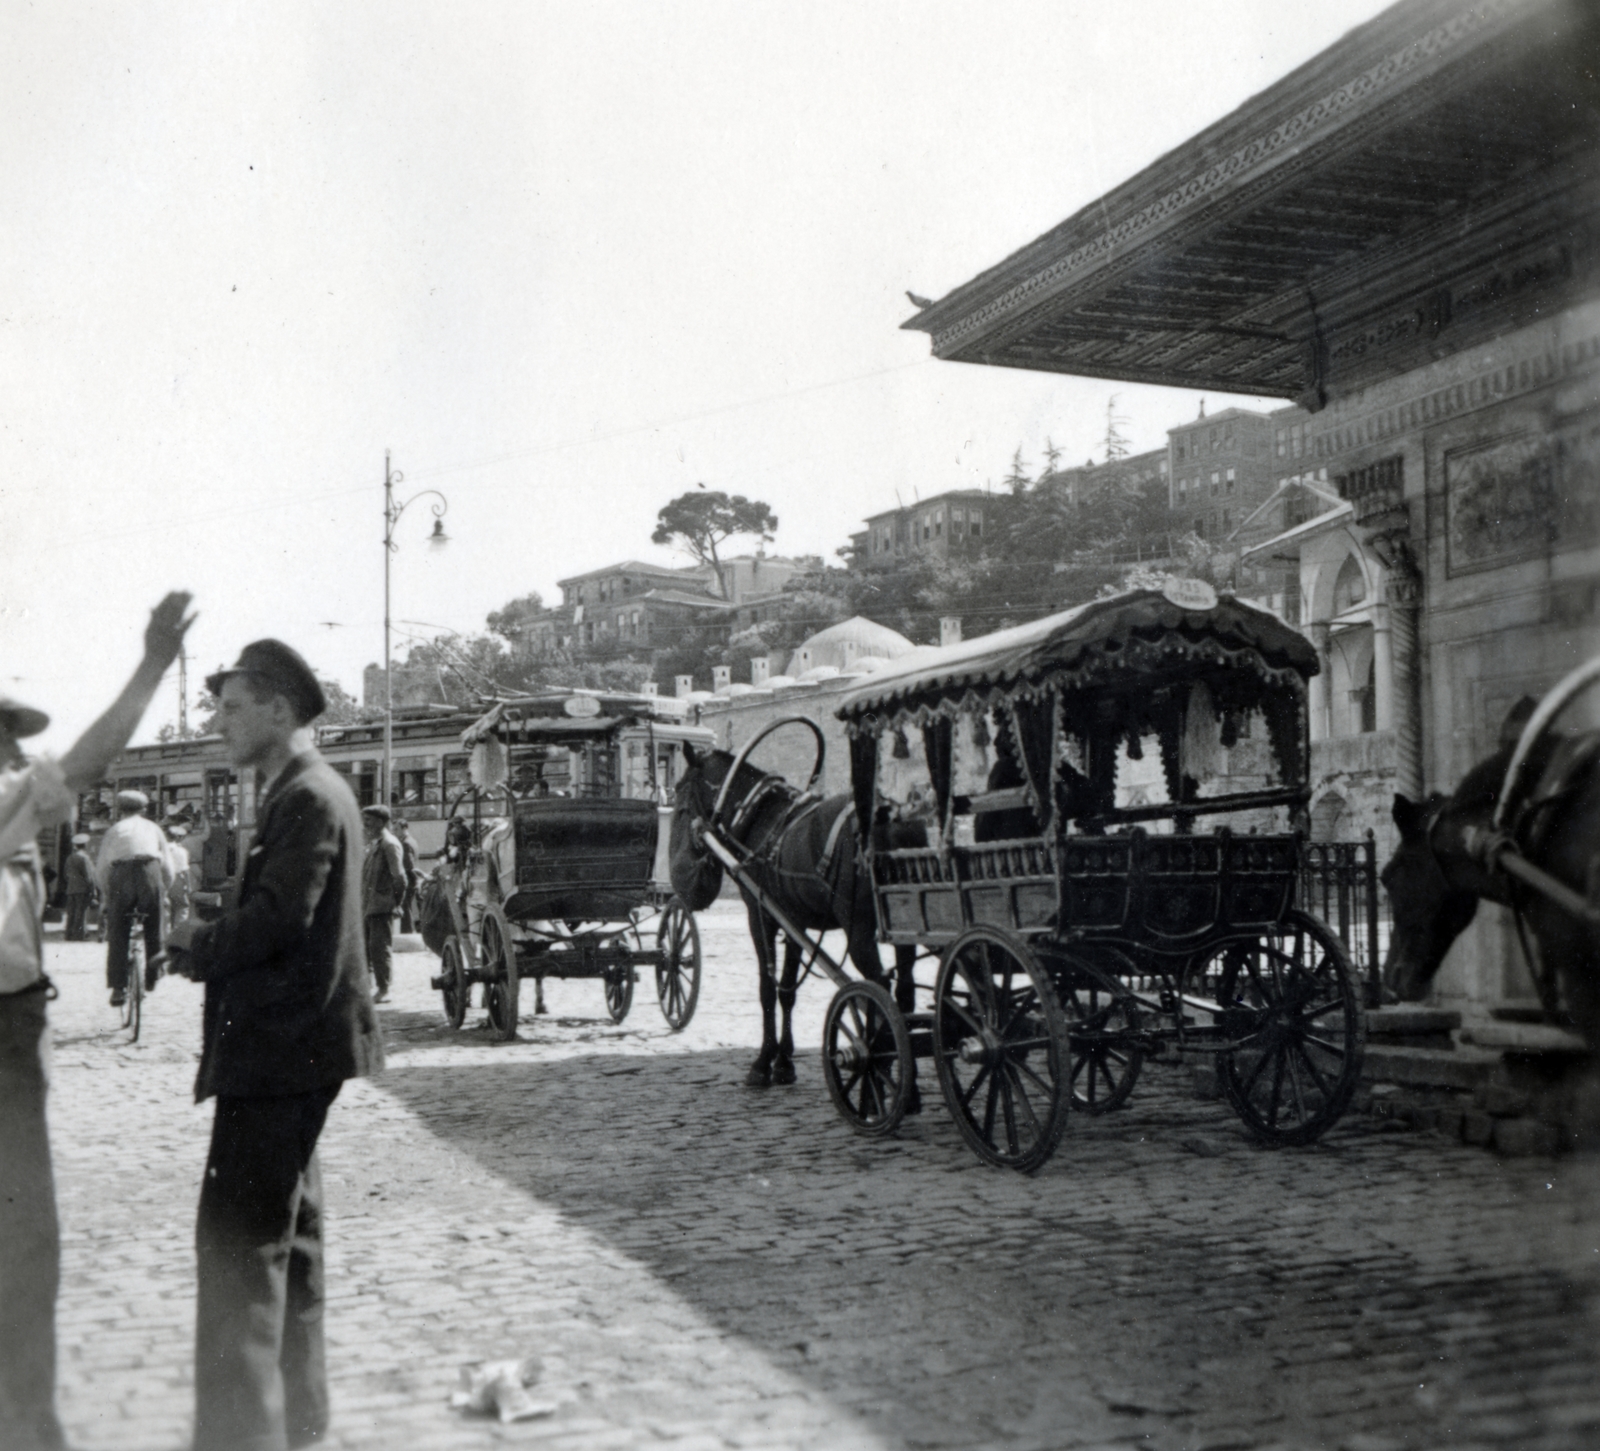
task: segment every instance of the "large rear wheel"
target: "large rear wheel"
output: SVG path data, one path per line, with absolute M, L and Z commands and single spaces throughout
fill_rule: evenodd
M 1217 1054 L 1218 1086 L 1253 1135 L 1269 1146 L 1302 1145 L 1315 1141 L 1343 1114 L 1359 1081 L 1365 1044 L 1365 1021 L 1356 974 L 1341 940 L 1312 915 L 1295 910 L 1280 924 L 1254 937 L 1223 943 L 1202 961 L 1198 991 L 1220 1004 L 1217 1026 L 1228 1049 Z
M 491 1027 L 500 1038 L 511 1041 L 516 1035 L 518 1017 L 519 975 L 515 953 L 498 918 L 493 915 L 486 915 L 482 927 L 482 959 L 486 979 L 485 1002 Z
M 1067 1027 L 1053 986 L 1025 943 L 997 929 L 977 926 L 957 938 L 943 955 L 935 985 L 933 1027 L 934 1056 L 943 1095 L 963 1136 L 982 1160 L 1026 1172 L 1039 1168 L 1053 1153 L 1066 1124 L 1070 1054 Z
M 658 931 L 656 977 L 658 999 L 666 1022 L 675 1033 L 688 1025 L 695 1011 L 700 987 L 702 961 L 699 934 L 693 915 L 681 900 L 673 898 L 663 910 Z
M 881 1137 L 892 1133 L 904 1116 L 915 1066 L 905 1020 L 884 987 L 865 981 L 853 981 L 840 988 L 829 1005 L 824 1025 L 822 1059 L 825 1082 L 837 1110 L 855 1131 L 869 1137 Z

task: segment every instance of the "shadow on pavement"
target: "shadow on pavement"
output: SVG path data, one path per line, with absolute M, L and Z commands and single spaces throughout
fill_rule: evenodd
M 666 1057 L 598 1053 L 557 1061 L 431 1066 L 414 1061 L 379 1080 L 423 1125 L 666 1280 L 703 1316 L 895 1440 L 917 1445 L 1081 1445 L 1114 1440 L 1150 1445 L 1333 1445 L 1362 1430 L 1397 1439 L 1434 1434 L 1458 1391 L 1531 1386 L 1550 1366 L 1518 1367 L 1515 1349 L 1566 1337 L 1577 1358 L 1595 1349 L 1581 1285 L 1499 1260 L 1492 1246 L 1467 1244 L 1443 1276 L 1401 1231 L 1420 1212 L 1392 1202 L 1435 1180 L 1388 1137 L 1353 1119 L 1313 1149 L 1272 1153 L 1254 1149 L 1224 1108 L 1186 1097 L 1175 1072 L 1151 1072 L 1123 1113 L 1074 1123 L 1054 1160 L 1032 1179 L 987 1169 L 967 1151 L 926 1073 L 927 1111 L 887 1141 L 858 1139 L 831 1110 L 815 1053 L 799 1058 L 800 1084 L 758 1092 L 742 1087 L 746 1049 Z M 1466 1436 L 1472 1417 L 1454 1416 L 1454 1435 Z

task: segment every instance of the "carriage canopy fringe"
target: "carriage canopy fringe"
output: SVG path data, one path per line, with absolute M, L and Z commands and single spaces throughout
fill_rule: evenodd
M 1142 589 L 1095 601 L 1042 619 L 943 648 L 924 647 L 900 659 L 846 696 L 836 712 L 854 738 L 886 730 L 931 726 L 936 720 L 1003 707 L 1010 713 L 1050 693 L 1062 697 L 1126 687 L 1148 691 L 1167 679 L 1213 676 L 1220 681 L 1254 677 L 1257 698 L 1281 691 L 1295 697 L 1319 667 L 1314 648 L 1301 634 L 1265 610 L 1225 595 L 1207 609 L 1184 608 L 1157 590 Z

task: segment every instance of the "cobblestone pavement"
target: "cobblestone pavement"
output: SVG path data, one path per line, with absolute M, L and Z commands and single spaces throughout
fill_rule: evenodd
M 349 1085 L 331 1114 L 322 1149 L 331 1207 L 329 1338 L 335 1421 L 329 1444 L 347 1448 L 706 1447 L 1304 1448 L 1593 1448 L 1600 1440 L 1600 1165 L 1592 1159 L 1508 1160 L 1352 1117 L 1310 1150 L 1263 1152 L 1248 1143 L 1224 1106 L 1187 1097 L 1181 1070 L 1149 1068 L 1126 1111 L 1073 1125 L 1052 1162 L 1033 1179 L 987 1170 L 967 1152 L 938 1097 L 891 1142 L 857 1140 L 832 1112 L 815 1059 L 827 984 L 801 992 L 799 1085 L 756 1093 L 740 1084 L 759 1031 L 751 953 L 738 906 L 721 903 L 702 919 L 708 961 L 699 1015 L 683 1035 L 668 1034 L 645 980 L 625 1026 L 608 1023 L 598 982 L 551 983 L 549 1017 L 525 1017 L 519 1042 L 441 1025 L 424 953 L 398 956 L 395 1001 L 382 1010 L 392 1066 L 380 1079 Z M 186 1446 L 192 1381 L 193 1216 L 211 1111 L 191 1102 L 200 991 L 169 981 L 148 1001 L 144 1041 L 129 1047 L 104 999 L 100 948 L 51 942 L 48 966 L 60 985 L 52 1114 L 65 1242 L 60 1314 L 62 1411 L 75 1445 L 95 1451 Z M 506 1427 L 451 1412 L 446 1403 L 462 1362 L 534 1354 L 544 1362 L 537 1394 L 559 1404 L 548 1418 Z

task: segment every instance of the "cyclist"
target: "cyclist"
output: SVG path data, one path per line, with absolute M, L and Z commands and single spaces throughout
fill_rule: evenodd
M 116 796 L 120 818 L 107 832 L 100 846 L 97 869 L 108 933 L 107 979 L 114 1008 L 124 1004 L 128 972 L 128 943 L 134 912 L 142 914 L 146 959 L 146 988 L 153 988 L 162 940 L 162 900 L 172 880 L 166 838 L 158 825 L 143 813 L 149 801 L 143 792 L 125 789 Z

